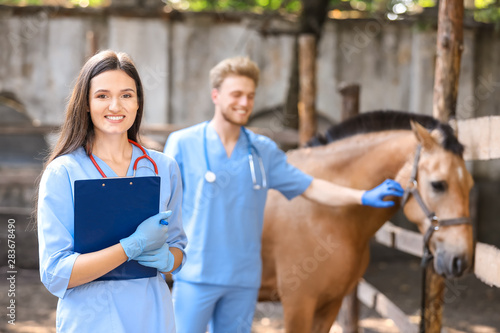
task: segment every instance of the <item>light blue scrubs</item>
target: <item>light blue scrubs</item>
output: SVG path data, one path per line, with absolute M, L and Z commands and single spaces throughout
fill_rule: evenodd
M 159 272 L 156 277 L 128 280 L 91 282 L 71 289 L 67 288 L 74 262 L 80 253 L 74 252 L 74 180 L 102 178 L 83 149 L 80 148 L 71 153 L 57 158 L 49 164 L 43 174 L 40 185 L 38 207 L 38 230 L 41 280 L 50 292 L 59 298 L 57 309 L 56 328 L 58 332 L 68 332 L 89 333 L 101 332 L 112 333 L 159 332 L 176 333 L 171 296 L 168 287 Z M 161 179 L 160 211 L 171 210 L 172 214 L 169 219 L 168 244 L 183 251 L 187 242 L 181 220 L 182 185 L 179 171 L 176 162 L 159 152 L 147 150 L 148 154 L 156 161 Z M 141 166 L 152 168 L 150 161 L 141 159 L 136 176 L 152 176 L 154 172 Z M 137 147 L 133 146 L 133 153 L 127 176 L 133 176 L 133 162 L 143 154 Z M 101 159 L 95 157 L 97 163 L 108 177 L 118 177 Z M 116 204 L 120 206 L 120 198 L 116 197 Z
M 211 125 L 206 122 L 172 133 L 168 138 L 164 152 L 176 160 L 181 170 L 184 191 L 183 206 L 183 223 L 189 242 L 186 251 L 188 259 L 182 271 L 174 277 L 174 304 L 178 333 L 197 333 L 192 324 L 206 317 L 197 310 L 205 307 L 216 314 L 218 310 L 196 303 L 205 298 L 202 294 L 208 285 L 244 288 L 249 290 L 247 298 L 240 301 L 255 305 L 257 292 L 261 279 L 261 239 L 264 208 L 267 196 L 267 189 L 254 190 L 250 170 L 248 154 L 248 140 L 242 131 L 229 159 L 218 135 Z M 311 183 L 313 178 L 287 163 L 286 156 L 270 138 L 247 131 L 251 142 L 257 150 L 263 161 L 268 187 L 279 191 L 289 199 L 302 194 Z M 204 154 L 203 133 L 206 125 L 207 152 L 211 169 L 216 175 L 216 181 L 212 183 L 207 182 L 204 177 L 207 170 Z M 196 293 L 186 290 L 185 295 L 178 288 L 177 280 L 199 285 L 199 295 L 197 299 L 192 298 Z M 262 185 L 262 177 L 257 154 L 253 151 L 257 183 Z M 237 307 L 233 307 L 235 313 L 228 311 L 221 313 L 234 321 L 237 314 Z M 206 302 L 217 302 L 221 300 L 215 298 Z M 191 314 L 180 310 L 191 309 Z M 191 306 L 185 306 L 180 302 L 185 302 Z M 240 332 L 251 332 L 247 329 Z

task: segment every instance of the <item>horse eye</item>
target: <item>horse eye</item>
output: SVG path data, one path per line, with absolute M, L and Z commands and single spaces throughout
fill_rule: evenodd
M 442 192 L 446 191 L 447 187 L 447 183 L 444 181 L 435 181 L 431 182 L 431 184 L 432 187 L 435 192 Z

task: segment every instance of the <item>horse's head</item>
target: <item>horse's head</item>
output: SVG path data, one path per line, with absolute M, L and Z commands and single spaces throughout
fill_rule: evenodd
M 404 169 L 411 168 L 412 174 L 407 190 L 408 194 L 404 207 L 404 212 L 408 219 L 417 224 L 420 231 L 425 235 L 424 240 L 434 258 L 434 268 L 437 273 L 446 277 L 459 277 L 471 266 L 473 253 L 473 232 L 469 217 L 469 193 L 473 183 L 472 177 L 467 170 L 461 152 L 453 152 L 443 147 L 443 133 L 436 129 L 430 132 L 417 123 L 412 122 L 412 128 L 419 144 L 415 157 Z

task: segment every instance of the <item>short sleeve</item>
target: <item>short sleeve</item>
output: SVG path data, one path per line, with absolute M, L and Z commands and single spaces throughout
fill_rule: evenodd
M 170 199 L 167 205 L 167 210 L 171 210 L 172 214 L 169 220 L 169 238 L 167 241 L 170 247 L 175 247 L 179 249 L 183 252 L 183 260 L 181 264 L 172 274 L 178 273 L 186 261 L 186 254 L 184 250 L 187 244 L 187 238 L 183 229 L 182 216 L 182 199 L 183 195 L 182 190 L 182 182 L 179 168 L 173 160 L 169 167 L 171 190 Z
M 74 252 L 74 214 L 72 188 L 69 176 L 65 168 L 61 166 L 54 168 L 49 167 L 44 172 L 41 180 L 39 190 L 37 219 L 39 247 L 40 271 L 41 281 L 51 293 L 60 298 L 65 296 L 75 260 L 79 254 Z
M 270 187 L 279 191 L 289 200 L 293 199 L 295 197 L 302 194 L 308 188 L 314 178 L 306 174 L 297 168 L 288 163 L 286 154 L 276 146 L 276 145 L 273 141 L 270 148 L 271 152 L 271 163 L 269 173 L 269 179 Z

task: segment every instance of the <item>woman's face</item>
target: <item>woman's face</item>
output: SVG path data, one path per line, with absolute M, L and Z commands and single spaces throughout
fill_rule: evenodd
M 90 82 L 89 101 L 91 118 L 94 125 L 94 129 L 97 137 L 101 137 L 104 135 L 126 135 L 127 131 L 133 124 L 136 118 L 138 107 L 138 103 L 137 90 L 135 81 L 122 70 L 111 70 L 102 73 L 92 78 Z

